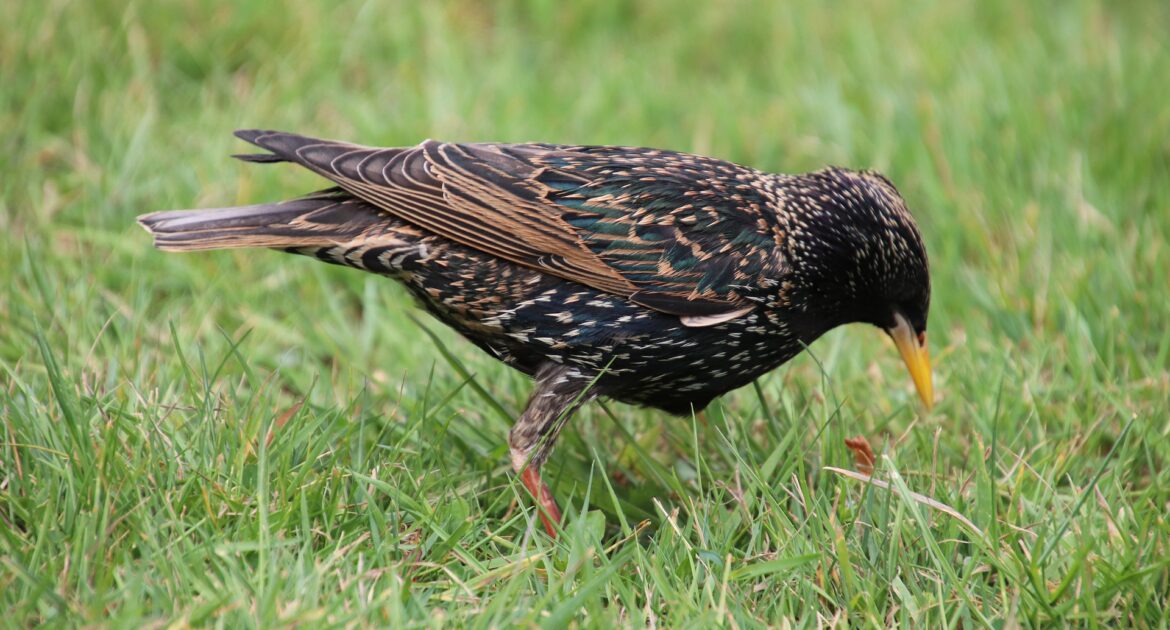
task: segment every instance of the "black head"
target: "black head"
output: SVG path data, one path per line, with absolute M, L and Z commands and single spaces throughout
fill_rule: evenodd
M 802 314 L 800 335 L 814 338 L 838 325 L 862 321 L 892 332 L 897 326 L 899 317 L 905 320 L 916 337 L 924 340 L 930 301 L 930 285 L 927 256 L 919 230 L 901 195 L 887 178 L 875 172 L 830 168 L 790 179 L 782 189 L 785 195 L 782 222 L 788 225 L 789 258 L 794 276 L 785 300 Z

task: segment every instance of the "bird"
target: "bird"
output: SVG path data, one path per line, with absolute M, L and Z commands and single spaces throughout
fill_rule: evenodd
M 239 130 L 236 136 L 263 151 L 233 156 L 249 163 L 294 163 L 330 181 L 328 188 L 289 200 L 236 207 L 155 212 L 137 217 L 160 250 L 181 252 L 233 248 L 270 248 L 390 277 L 404 285 L 421 307 L 486 353 L 534 379 L 534 389 L 507 437 L 512 468 L 534 499 L 543 526 L 554 539 L 562 514 L 540 471 L 566 422 L 581 407 L 599 396 L 683 416 L 700 412 L 717 397 L 751 382 L 793 358 L 824 333 L 844 324 L 864 323 L 885 331 L 894 343 L 927 410 L 934 401 L 926 332 L 930 300 L 929 264 L 922 235 L 901 194 L 887 177 L 875 171 L 830 167 L 800 175 L 773 174 L 710 157 L 653 148 L 522 143 L 459 143 L 427 140 L 410 147 L 382 148 L 266 130 Z

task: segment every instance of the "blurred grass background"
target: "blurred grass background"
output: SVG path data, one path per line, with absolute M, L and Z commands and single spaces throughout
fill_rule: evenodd
M 1170 110 L 1166 97 L 1170 6 L 1163 2 L 859 2 L 347 2 L 248 3 L 44 0 L 0 3 L 0 598 L 4 625 L 393 625 L 770 625 L 786 619 L 802 624 L 975 626 L 995 623 L 1164 626 L 1170 599 L 1170 422 Z M 406 295 L 390 281 L 271 252 L 159 254 L 132 220 L 143 211 L 276 200 L 321 186 L 297 168 L 243 166 L 225 156 L 244 149 L 230 131 L 260 126 L 389 146 L 439 139 L 650 145 L 713 155 L 770 171 L 798 172 L 832 164 L 880 169 L 897 183 L 920 221 L 933 263 L 931 337 L 941 404 L 923 415 L 895 354 L 881 336 L 861 327 L 836 330 L 789 365 L 718 403 L 707 420 L 674 418 L 617 404 L 589 405 L 571 425 L 547 469 L 569 518 L 558 542 L 531 531 L 528 503 L 507 472 L 505 431 L 527 395 L 527 382 L 424 317 L 422 334 Z M 853 466 L 843 437 L 867 435 L 892 490 L 863 486 L 822 469 Z M 967 516 L 979 531 L 913 499 L 921 492 Z

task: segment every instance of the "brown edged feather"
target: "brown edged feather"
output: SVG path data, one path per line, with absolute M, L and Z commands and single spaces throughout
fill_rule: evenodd
M 737 287 L 758 285 L 781 271 L 780 234 L 764 209 L 769 203 L 766 178 L 761 173 L 725 162 L 679 153 L 617 147 L 576 147 L 555 145 L 457 144 L 428 140 L 413 148 L 376 148 L 268 131 L 240 131 L 236 135 L 275 154 L 243 157 L 251 161 L 292 161 L 316 171 L 350 193 L 399 218 L 435 234 L 486 253 L 623 297 L 652 309 L 679 316 L 696 326 L 712 325 L 745 314 L 754 307 Z

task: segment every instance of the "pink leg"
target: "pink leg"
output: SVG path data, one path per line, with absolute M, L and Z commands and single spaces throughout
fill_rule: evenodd
M 558 535 L 554 524 L 559 524 L 562 519 L 562 515 L 550 490 L 541 477 L 538 469 L 528 465 L 520 474 L 521 480 L 535 499 L 538 507 L 538 513 L 549 536 L 555 539 Z

